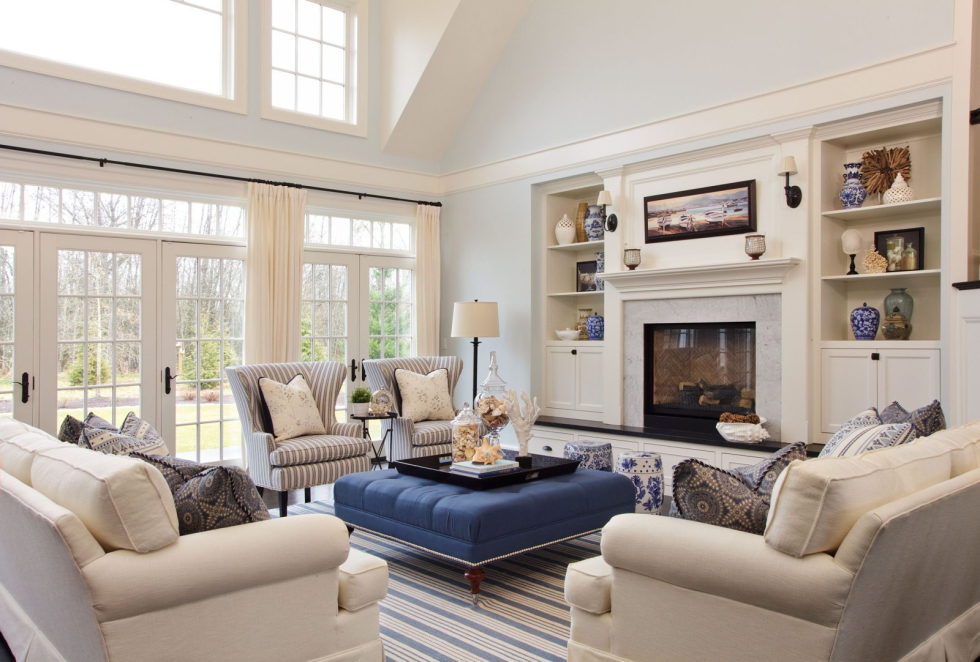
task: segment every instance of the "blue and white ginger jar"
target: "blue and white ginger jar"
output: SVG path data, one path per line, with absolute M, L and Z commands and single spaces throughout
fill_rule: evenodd
M 596 241 L 604 239 L 604 232 L 602 212 L 602 207 L 598 205 L 590 205 L 587 209 L 587 213 L 584 222 L 584 227 L 588 241 Z
M 615 471 L 625 475 L 633 482 L 636 492 L 635 498 L 636 512 L 658 514 L 663 502 L 663 469 L 661 457 L 658 453 L 644 452 L 628 452 L 620 453 L 618 458 Z
M 590 340 L 602 340 L 604 336 L 604 317 L 595 313 L 586 319 L 586 331 Z
M 859 171 L 861 166 L 861 162 L 844 163 L 845 172 L 844 176 L 844 184 L 839 194 L 840 199 L 844 208 L 847 209 L 860 207 L 867 197 L 867 191 L 861 181 Z
M 598 275 L 604 273 L 604 251 L 596 251 L 595 255 L 597 267 L 596 270 L 596 289 L 600 291 L 604 289 L 604 280 Z
M 880 320 L 880 313 L 876 308 L 868 306 L 866 302 L 859 307 L 853 309 L 850 315 L 850 322 L 853 334 L 856 340 L 874 340 L 878 331 Z

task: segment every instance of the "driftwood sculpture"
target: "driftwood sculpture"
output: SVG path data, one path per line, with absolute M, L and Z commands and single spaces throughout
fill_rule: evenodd
M 504 395 L 504 399 L 519 445 L 519 456 L 529 456 L 528 444 L 532 437 L 531 428 L 541 412 L 536 397 L 532 399 L 527 392 L 516 392 L 508 389 Z

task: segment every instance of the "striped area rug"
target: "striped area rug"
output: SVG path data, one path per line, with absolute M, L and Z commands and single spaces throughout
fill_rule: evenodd
M 480 608 L 473 609 L 468 586 L 463 577 L 463 567 L 374 535 L 355 530 L 352 539 L 353 547 L 385 559 L 389 563 L 390 578 L 387 596 L 381 604 L 381 635 L 389 662 L 450 662 L 491 661 L 498 662 L 565 661 L 569 622 L 569 609 L 563 597 L 564 570 L 569 563 L 599 554 L 599 533 L 517 556 L 486 566 L 487 576 L 481 586 Z M 289 506 L 289 514 L 320 513 L 333 514 L 333 505 L 321 502 Z

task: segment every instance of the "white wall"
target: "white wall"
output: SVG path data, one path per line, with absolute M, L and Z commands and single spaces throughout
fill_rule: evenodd
M 953 37 L 953 0 L 825 0 L 818 2 L 771 0 L 661 2 L 648 0 L 534 0 L 443 161 L 445 173 L 587 138 L 818 79 L 949 43 Z

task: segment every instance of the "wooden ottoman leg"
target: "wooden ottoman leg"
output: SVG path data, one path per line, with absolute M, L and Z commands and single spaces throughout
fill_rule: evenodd
M 478 598 L 480 591 L 480 584 L 486 575 L 485 571 L 479 566 L 475 566 L 469 568 L 464 574 L 465 579 L 469 582 L 471 588 L 472 600 L 474 606 L 478 606 Z

